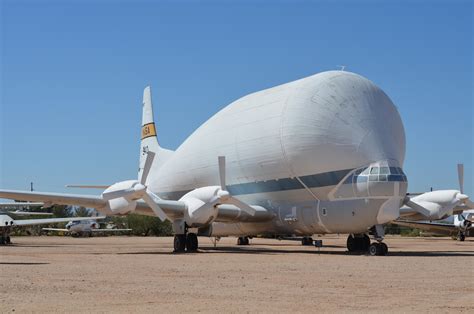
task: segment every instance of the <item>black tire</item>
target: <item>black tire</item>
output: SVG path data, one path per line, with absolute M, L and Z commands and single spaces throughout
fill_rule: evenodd
M 369 246 L 368 250 L 368 254 L 372 256 L 374 256 L 379 255 L 381 250 L 380 247 L 379 243 L 373 243 Z
M 349 252 L 353 252 L 357 251 L 358 247 L 356 238 L 352 235 L 349 235 L 346 242 L 347 248 Z
M 361 248 L 362 252 L 363 250 L 364 252 L 368 250 L 370 245 L 370 239 L 368 235 L 366 234 L 365 233 L 361 241 L 362 243 Z
M 5 242 L 7 245 L 11 244 L 11 240 L 10 236 L 6 236 L 5 238 Z
M 312 246 L 313 244 L 313 239 L 310 237 L 303 237 L 302 241 L 302 245 L 305 246 Z
M 194 233 L 189 233 L 186 238 L 186 251 L 189 252 L 196 252 L 198 249 L 198 239 L 196 234 Z
M 186 235 L 175 235 L 174 238 L 174 252 L 178 253 L 180 252 L 184 252 L 186 247 Z
M 388 254 L 388 246 L 384 243 L 383 242 L 379 244 L 379 245 L 381 249 L 380 255 L 385 256 Z
M 6 243 L 5 244 L 5 240 L 4 236 L 0 236 L 0 245 L 5 245 Z
M 237 241 L 237 245 L 249 245 L 249 241 L 248 237 L 239 237 Z
M 465 235 L 461 233 L 460 235 L 459 233 L 459 241 L 465 241 Z

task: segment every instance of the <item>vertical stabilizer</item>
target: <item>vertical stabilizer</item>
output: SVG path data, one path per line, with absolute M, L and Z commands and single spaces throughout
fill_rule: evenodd
M 161 148 L 158 142 L 156 127 L 154 122 L 153 109 L 151 94 L 151 87 L 147 86 L 144 90 L 143 97 L 141 138 L 140 153 L 140 160 L 138 177 L 141 178 L 141 177 L 145 163 L 147 152 L 152 150 L 156 155 L 151 170 L 151 174 L 148 178 L 152 177 L 153 171 L 158 169 L 171 155 L 173 151 Z

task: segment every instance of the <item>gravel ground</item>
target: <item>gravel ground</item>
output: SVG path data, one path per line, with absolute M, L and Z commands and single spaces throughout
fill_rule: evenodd
M 0 312 L 132 312 L 136 313 L 151 312 L 351 312 L 474 312 L 474 238 L 467 238 L 465 242 L 454 241 L 449 238 L 413 238 L 387 237 L 385 242 L 389 245 L 389 256 L 379 257 L 347 254 L 345 246 L 346 236 L 321 236 L 324 246 L 319 254 L 315 247 L 302 247 L 299 242 L 262 239 L 253 239 L 250 246 L 236 246 L 236 238 L 222 238 L 215 249 L 209 238 L 200 238 L 200 251 L 192 254 L 172 254 L 172 238 L 113 237 L 79 238 L 46 236 L 40 237 L 15 237 L 13 246 L 0 247 Z

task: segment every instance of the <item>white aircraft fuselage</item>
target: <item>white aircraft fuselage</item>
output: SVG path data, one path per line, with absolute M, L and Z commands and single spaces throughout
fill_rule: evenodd
M 227 160 L 227 189 L 234 196 L 248 204 L 259 205 L 272 212 L 274 216 L 272 220 L 252 223 L 244 222 L 233 223 L 213 222 L 207 234 L 213 236 L 271 234 L 293 234 L 304 235 L 334 233 L 364 233 L 372 226 L 389 222 L 397 218 L 407 190 L 407 181 L 402 169 L 405 156 L 405 136 L 403 124 L 396 107 L 385 93 L 370 81 L 356 74 L 342 71 L 331 71 L 321 73 L 302 79 L 248 95 L 237 100 L 218 112 L 200 127 L 174 152 L 160 149 L 147 181 L 150 190 L 164 199 L 177 200 L 196 188 L 219 185 L 217 156 L 225 156 Z M 152 148 L 153 143 L 146 140 L 150 130 L 142 129 L 142 155 Z M 152 114 L 144 108 L 144 125 Z M 143 157 L 139 168 L 143 168 Z M 156 132 L 153 126 L 152 135 Z

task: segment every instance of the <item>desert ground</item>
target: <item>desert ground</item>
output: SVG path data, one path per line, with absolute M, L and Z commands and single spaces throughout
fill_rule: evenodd
M 210 238 L 200 238 L 200 252 L 189 254 L 172 254 L 172 238 L 140 237 L 105 237 L 79 238 L 46 236 L 38 237 L 16 237 L 12 246 L 0 247 L 0 312 L 132 312 L 136 313 L 153 312 L 330 312 L 472 312 L 474 308 L 474 238 L 467 238 L 465 242 L 454 241 L 449 238 L 409 238 L 390 236 L 385 239 L 389 249 L 389 256 L 351 255 L 345 251 L 346 236 L 322 236 L 324 247 L 319 251 L 314 247 L 301 246 L 299 242 L 254 238 L 249 246 L 236 246 L 236 238 L 223 238 L 214 246 Z

